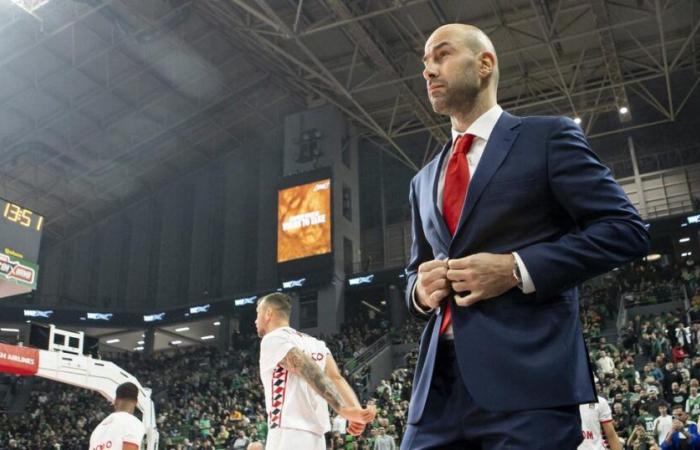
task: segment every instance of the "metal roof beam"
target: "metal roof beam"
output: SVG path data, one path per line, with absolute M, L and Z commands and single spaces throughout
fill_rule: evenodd
M 600 46 L 608 75 L 613 84 L 619 85 L 624 79 L 619 60 L 613 33 L 610 30 L 600 31 L 599 38 Z M 610 24 L 608 9 L 604 0 L 590 0 L 596 25 L 599 28 L 607 28 Z M 629 109 L 630 105 L 624 86 L 619 86 L 613 89 L 614 98 L 618 109 L 624 106 Z M 629 122 L 632 118 L 632 112 L 630 111 L 626 114 L 621 114 L 619 119 L 623 122 Z
M 371 129 L 377 134 L 388 141 L 392 146 L 406 161 L 415 171 L 419 170 L 415 164 L 401 148 L 350 93 L 343 85 L 313 53 L 295 35 L 293 38 L 297 46 L 312 62 L 320 70 L 317 71 L 304 62 L 295 57 L 275 43 L 251 30 L 245 38 L 253 39 L 257 48 L 262 44 L 268 50 L 280 56 L 297 68 L 313 74 L 334 92 L 347 100 L 359 111 L 359 115 L 364 119 L 361 123 Z M 219 21 L 224 17 L 235 23 L 239 20 L 235 14 L 220 4 L 212 2 L 207 2 L 208 6 L 218 12 L 215 17 Z M 267 7 L 266 12 L 273 17 L 285 31 L 289 31 L 273 10 Z M 243 0 L 232 0 L 236 4 L 243 3 Z M 230 22 L 226 23 L 230 26 Z
M 389 78 L 397 78 L 401 77 L 400 70 L 394 66 L 393 60 L 385 54 L 386 50 L 383 48 L 382 42 L 378 42 L 380 36 L 372 35 L 358 23 L 354 23 L 348 26 L 348 31 L 353 38 L 360 46 L 373 62 L 379 71 L 383 72 L 383 75 Z M 400 95 L 408 99 L 412 105 L 415 113 L 419 120 L 427 126 L 431 126 L 437 124 L 430 111 L 428 111 L 424 101 L 418 97 L 406 83 L 399 84 L 399 91 Z M 346 4 L 340 0 L 325 0 L 338 17 L 345 19 L 353 17 L 352 13 Z M 448 135 L 440 128 L 435 128 L 433 132 L 433 137 L 439 141 L 444 143 L 449 139 Z

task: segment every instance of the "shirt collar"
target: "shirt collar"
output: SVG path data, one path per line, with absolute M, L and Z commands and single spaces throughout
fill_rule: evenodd
M 494 105 L 494 106 L 477 118 L 465 132 L 461 133 L 453 129 L 451 130 L 452 136 L 452 142 L 455 142 L 456 138 L 464 134 L 471 134 L 483 140 L 487 141 L 503 111 L 499 104 Z

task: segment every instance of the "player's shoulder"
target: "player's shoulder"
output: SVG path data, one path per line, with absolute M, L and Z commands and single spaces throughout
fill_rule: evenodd
M 268 332 L 262 337 L 261 342 L 264 342 L 276 339 L 283 338 L 290 338 L 292 334 L 288 331 L 292 329 L 288 327 L 281 327 Z
M 290 327 L 281 327 L 269 332 L 265 334 L 261 341 L 261 345 L 264 347 L 271 345 L 277 345 L 284 342 L 288 342 L 297 343 L 301 341 L 306 335 Z
M 597 396 L 598 404 L 601 405 L 608 406 L 609 404 L 608 400 L 606 398 L 599 396 Z
M 103 419 L 102 420 L 99 424 L 99 426 L 107 426 L 113 423 L 114 422 L 119 420 L 119 417 L 117 412 L 112 412 Z
M 115 421 L 128 426 L 143 426 L 143 423 L 134 415 L 127 412 L 118 412 L 113 414 Z

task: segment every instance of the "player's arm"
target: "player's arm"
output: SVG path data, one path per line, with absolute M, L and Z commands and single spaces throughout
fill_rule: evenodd
M 354 391 L 347 381 L 342 375 L 334 359 L 330 353 L 328 353 L 325 369 L 325 373 L 331 380 L 346 403 L 352 406 L 361 407 L 359 400 Z M 348 426 L 348 431 L 351 435 L 356 436 L 361 435 L 365 428 L 365 423 L 351 421 Z
M 618 436 L 614 427 L 613 421 L 609 421 L 607 422 L 601 423 L 601 427 L 609 444 L 611 450 L 623 450 L 621 442 Z
M 140 447 L 136 444 L 128 442 L 123 442 L 122 446 L 122 450 L 140 450 Z
M 327 359 L 325 369 L 325 373 L 333 383 L 343 399 L 348 405 L 361 407 L 361 405 L 357 396 L 340 372 L 338 367 L 332 355 L 329 353 L 326 355 Z
M 373 420 L 375 413 L 373 409 L 365 409 L 355 406 L 349 404 L 345 401 L 335 385 L 330 379 L 310 357 L 297 347 L 293 347 L 287 353 L 280 363 L 285 369 L 305 380 L 336 412 L 350 421 L 357 422 L 367 423 Z

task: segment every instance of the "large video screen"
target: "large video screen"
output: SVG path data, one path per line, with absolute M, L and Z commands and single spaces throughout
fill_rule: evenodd
M 309 183 L 283 189 L 278 192 L 278 221 L 277 262 L 281 263 L 302 258 L 330 253 L 332 249 L 331 222 L 331 179 L 323 179 Z

